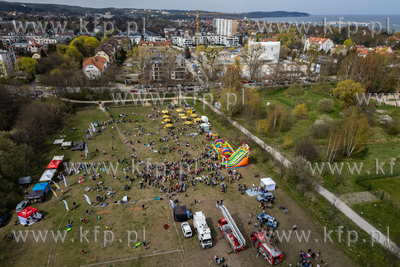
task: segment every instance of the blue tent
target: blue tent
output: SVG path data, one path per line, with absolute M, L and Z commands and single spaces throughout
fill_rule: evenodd
M 38 191 L 43 190 L 46 196 L 47 194 L 50 190 L 50 186 L 49 183 L 39 183 L 37 184 L 36 184 L 32 190 L 33 191 Z

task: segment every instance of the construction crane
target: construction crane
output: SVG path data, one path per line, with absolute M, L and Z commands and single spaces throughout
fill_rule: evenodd
M 246 242 L 243 236 L 239 230 L 236 224 L 233 220 L 229 212 L 225 206 L 221 202 L 217 202 L 217 206 L 221 211 L 224 217 L 219 220 L 218 221 L 219 228 L 221 232 L 225 237 L 234 251 L 235 253 L 246 248 Z
M 196 16 L 196 32 L 197 36 L 196 43 L 196 47 L 200 46 L 199 45 L 199 16 L 216 15 L 221 15 L 225 13 L 199 13 L 197 8 L 197 10 L 196 13 L 186 13 L 186 15 L 191 16 L 191 15 Z

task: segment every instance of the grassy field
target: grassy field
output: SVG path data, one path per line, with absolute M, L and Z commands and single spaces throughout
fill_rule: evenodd
M 362 266 L 391 266 L 389 259 L 392 255 L 381 247 L 375 245 L 373 249 L 363 241 L 370 242 L 371 237 L 357 226 L 348 218 L 338 211 L 331 203 L 327 202 L 325 198 L 316 193 L 310 193 L 305 196 L 300 194 L 296 187 L 279 176 L 275 174 L 274 178 L 290 197 L 297 201 L 314 219 L 321 228 L 325 227 L 328 229 L 336 229 L 340 226 L 344 226 L 347 229 L 356 230 L 359 235 L 358 242 L 351 248 L 347 247 L 345 243 L 335 243 L 350 258 Z M 223 131 L 224 136 L 229 136 L 233 139 L 238 136 L 236 129 L 229 125 L 222 125 L 218 117 L 210 109 L 206 108 L 203 112 L 216 123 L 212 124 L 220 131 Z M 258 159 L 257 166 L 266 173 L 277 173 L 278 169 L 272 160 L 265 161 L 261 160 L 262 156 L 262 152 L 256 148 L 253 151 Z M 332 188 L 339 189 L 343 192 L 356 192 L 365 191 L 366 189 L 355 183 L 355 177 L 351 180 L 346 178 L 344 182 L 337 187 L 332 184 Z M 243 122 L 242 125 L 247 125 L 247 129 L 254 129 L 254 123 Z M 380 219 L 379 209 L 375 209 L 373 215 Z M 257 135 L 263 140 L 270 144 L 270 139 Z M 389 217 L 393 215 L 393 211 L 384 214 Z M 369 218 L 365 216 L 364 218 L 374 225 L 376 221 L 369 221 Z M 329 181 L 325 175 L 323 176 L 325 184 Z M 198 104 L 195 108 L 200 109 L 202 105 Z M 376 148 L 377 154 L 380 149 Z M 386 165 L 383 170 L 387 170 Z M 392 219 L 397 217 L 395 214 Z M 383 225 L 384 221 L 382 221 L 381 226 Z M 358 256 L 354 257 L 355 253 Z M 350 186 L 350 189 L 346 188 Z
M 239 183 L 250 185 L 259 183 L 259 178 L 254 178 L 254 174 L 259 173 L 261 177 L 271 177 L 279 182 L 273 170 L 258 164 L 253 164 L 237 171 L 243 175 L 243 180 L 228 184 L 227 192 L 223 195 L 217 187 L 207 186 L 202 183 L 196 185 L 196 192 L 191 185 L 187 190 L 188 198 L 181 194 L 175 197 L 193 213 L 200 210 L 204 212 L 212 232 L 214 246 L 208 250 L 201 249 L 196 236 L 188 239 L 184 239 L 179 223 L 174 223 L 170 206 L 165 194 L 160 193 L 158 188 L 139 189 L 138 180 L 132 182 L 130 191 L 123 191 L 123 185 L 127 183 L 121 170 L 126 166 L 121 162 L 115 180 L 111 175 L 100 171 L 100 178 L 95 181 L 86 178 L 82 184 L 78 183 L 80 173 L 67 177 L 68 187 L 60 185 L 64 192 L 62 199 L 66 200 L 71 210 L 67 212 L 63 201 L 58 201 L 52 193 L 45 198 L 45 202 L 31 205 L 45 215 L 45 219 L 27 228 L 13 225 L 17 218 L 15 212 L 8 226 L 0 229 L 0 235 L 10 234 L 11 230 L 66 230 L 68 220 L 73 220 L 73 228 L 67 235 L 64 243 L 52 243 L 48 235 L 46 243 L 35 243 L 29 236 L 26 243 L 15 243 L 1 239 L 0 259 L 3 265 L 18 266 L 29 264 L 36 266 L 83 266 L 102 262 L 104 266 L 214 266 L 213 255 L 226 256 L 228 266 L 266 265 L 265 260 L 261 257 L 255 258 L 256 250 L 250 246 L 249 236 L 254 229 L 255 217 L 248 226 L 250 212 L 254 215 L 260 213 L 257 200 L 253 197 L 239 194 L 237 187 Z M 198 157 L 203 150 L 204 135 L 195 139 L 186 135 L 196 129 L 187 129 L 183 135 L 179 135 L 181 143 L 186 140 L 192 147 L 180 146 L 171 141 L 159 143 L 158 139 L 168 132 L 162 128 L 157 133 L 157 129 L 161 124 L 161 118 L 149 119 L 147 115 L 157 113 L 150 107 L 113 107 L 110 112 L 116 120 L 119 114 L 126 113 L 128 119 L 138 120 L 140 126 L 134 122 L 116 124 L 122 133 L 106 124 L 106 130 L 89 139 L 84 137 L 90 122 L 108 120 L 107 114 L 100 109 L 85 109 L 68 118 L 64 128 L 65 140 L 76 141 L 84 140 L 88 142 L 89 156 L 83 161 L 92 162 L 108 161 L 115 164 L 117 159 L 130 158 L 131 153 L 130 142 L 124 144 L 124 139 L 132 141 L 137 154 L 142 158 L 151 158 L 153 163 L 181 159 L 176 151 L 162 155 L 152 152 L 145 144 L 150 140 L 155 142 L 155 149 L 167 145 L 180 148 L 189 152 L 191 157 Z M 315 251 L 321 250 L 323 260 L 333 266 L 362 266 L 367 261 L 361 251 L 362 259 L 351 259 L 335 244 L 323 242 L 322 225 L 316 221 L 312 213 L 290 195 L 279 184 L 275 192 L 276 200 L 273 209 L 269 209 L 268 213 L 280 220 L 279 230 L 290 230 L 295 223 L 299 230 L 311 230 L 310 243 L 299 243 L 294 240 L 288 243 L 284 242 L 279 245 L 284 252 L 284 265 L 297 263 L 299 251 L 311 248 Z M 222 197 L 249 246 L 245 251 L 231 254 L 231 249 L 218 230 L 217 221 L 222 215 L 214 202 Z M 64 155 L 66 162 L 82 162 L 79 151 L 62 150 L 57 146 L 50 144 L 62 133 L 58 133 L 51 138 L 46 146 L 50 147 L 45 156 L 49 161 L 55 155 Z M 142 245 L 135 249 L 126 247 L 126 230 L 135 230 L 138 234 L 138 243 L 143 240 L 143 227 L 145 227 L 145 239 L 148 246 L 146 251 Z M 211 117 L 211 121 L 222 138 L 228 141 L 236 148 L 233 139 L 238 134 L 228 127 L 220 127 L 217 119 Z M 104 195 L 110 186 L 116 192 L 115 196 L 105 201 L 110 205 L 104 208 L 99 207 L 95 198 L 97 194 Z M 103 247 L 103 232 L 108 226 L 115 236 L 115 241 Z M 79 241 L 79 229 L 82 225 L 83 230 L 88 230 L 89 243 Z M 85 192 L 85 187 L 95 187 L 98 181 L 102 181 L 106 190 Z M 130 204 L 113 205 L 115 200 L 121 200 L 124 195 L 130 196 Z M 99 226 L 100 232 L 96 243 L 92 232 L 94 226 Z M 178 134 L 177 128 L 183 127 L 182 122 L 174 122 L 174 131 Z M 84 194 L 88 195 L 92 202 L 92 207 L 85 202 Z M 289 207 L 290 211 L 286 216 L 279 206 Z M 143 128 L 143 133 L 153 133 L 138 137 L 138 131 Z M 85 209 L 93 210 L 94 215 L 85 215 Z M 77 213 L 72 208 L 72 202 L 78 203 Z M 39 173 L 32 178 L 38 180 L 42 174 Z M 168 231 L 163 228 L 164 224 L 170 224 Z M 86 219 L 86 225 L 80 222 L 81 217 Z M 193 204 L 194 199 L 200 200 L 200 204 Z M 170 111 L 171 115 L 179 114 L 175 111 Z M 71 124 L 77 131 L 71 132 Z M 153 200 L 161 196 L 164 200 Z M 221 172 L 227 177 L 227 170 Z M 85 250 L 85 255 L 81 254 L 81 249 Z M 60 197 L 62 195 L 52 186 Z M 144 203 L 146 210 L 141 210 Z M 114 157 L 110 158 L 112 152 Z
M 363 152 L 351 157 L 340 158 L 340 162 L 352 164 L 356 163 L 358 167 L 362 163 L 362 169 L 360 174 L 350 174 L 345 168 L 341 175 L 333 174 L 329 173 L 328 168 L 325 167 L 322 177 L 323 186 L 331 192 L 339 196 L 341 195 L 367 191 L 366 187 L 362 186 L 356 182 L 359 175 L 376 174 L 376 159 L 379 163 L 386 162 L 382 169 L 386 174 L 390 172 L 390 168 L 389 163 L 391 158 L 398 158 L 400 141 L 398 136 L 385 133 L 379 121 L 379 117 L 385 112 L 392 116 L 398 116 L 398 110 L 391 106 L 381 106 L 379 111 L 370 108 L 366 113 L 371 116 L 371 120 L 376 121 L 370 128 L 370 136 L 367 143 L 367 149 Z M 259 92 L 264 107 L 268 108 L 268 102 L 283 106 L 292 109 L 296 105 L 300 103 L 306 103 L 309 111 L 307 119 L 294 119 L 294 123 L 289 131 L 269 136 L 263 136 L 256 131 L 255 122 L 244 118 L 235 118 L 238 122 L 267 143 L 279 149 L 282 154 L 289 158 L 294 157 L 294 151 L 293 147 L 289 149 L 283 148 L 283 142 L 285 138 L 291 139 L 294 144 L 303 137 L 311 135 L 310 129 L 313 123 L 324 114 L 318 110 L 317 105 L 318 101 L 330 97 L 329 92 L 317 92 L 311 87 L 300 95 L 287 98 L 287 89 L 283 88 L 274 92 L 268 91 L 263 91 Z M 383 215 L 389 217 L 395 221 L 397 218 L 398 209 L 390 205 L 385 209 L 370 209 L 371 216 L 365 218 L 378 229 L 382 224 L 378 224 L 376 220 L 370 220 L 371 217 L 381 218 Z M 393 196 L 389 193 L 397 188 L 397 183 L 374 181 L 373 186 L 382 192 L 385 191 L 386 195 L 382 205 L 390 204 L 388 198 Z M 336 98 L 332 98 L 334 101 L 334 110 L 328 116 L 338 123 L 344 120 L 343 110 L 341 106 L 340 101 Z M 320 139 L 316 141 L 319 157 L 316 162 L 322 162 L 325 154 L 328 141 L 327 139 Z M 398 163 L 393 168 L 394 176 L 398 175 Z M 371 203 L 365 203 L 365 205 L 371 205 Z M 389 191 L 388 188 L 394 188 Z M 397 194 L 394 194 L 395 199 Z M 394 238 L 397 238 L 396 233 Z

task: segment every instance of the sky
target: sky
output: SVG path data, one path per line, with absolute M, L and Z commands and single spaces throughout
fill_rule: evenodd
M 200 1 L 186 0 L 176 0 L 172 1 L 158 0 L 137 1 L 133 0 L 115 0 L 113 1 L 105 0 L 23 0 L 15 1 L 9 0 L 9 2 L 38 3 L 47 3 L 73 5 L 88 7 L 99 7 L 134 8 L 138 9 L 142 8 L 155 9 L 169 9 L 192 10 L 197 9 L 220 12 L 240 12 L 263 11 L 295 11 L 308 13 L 314 15 L 355 15 L 362 14 L 396 15 L 400 9 L 400 0 L 387 0 L 383 2 L 375 0 L 335 0 L 331 1 L 317 0 L 309 0 L 305 1 L 293 0 L 278 1 L 264 0 L 252 0 L 248 1 L 238 0 L 204 0 Z

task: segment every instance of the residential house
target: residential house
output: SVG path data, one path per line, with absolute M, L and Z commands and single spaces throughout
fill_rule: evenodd
M 39 52 L 35 52 L 32 57 L 32 59 L 41 59 L 41 53 Z
M 96 78 L 100 76 L 107 69 L 108 65 L 106 59 L 102 57 L 96 57 L 91 57 L 87 59 L 83 62 L 83 71 L 87 77 L 92 78 Z
M 317 46 L 319 51 L 323 50 L 326 53 L 333 48 L 333 41 L 327 38 L 312 37 L 308 39 L 307 39 L 304 46 L 304 51 L 308 50 L 312 44 Z
M 110 63 L 110 58 L 108 54 L 103 51 L 98 51 L 95 56 L 96 57 L 100 57 L 104 58 L 107 62 L 109 65 Z

